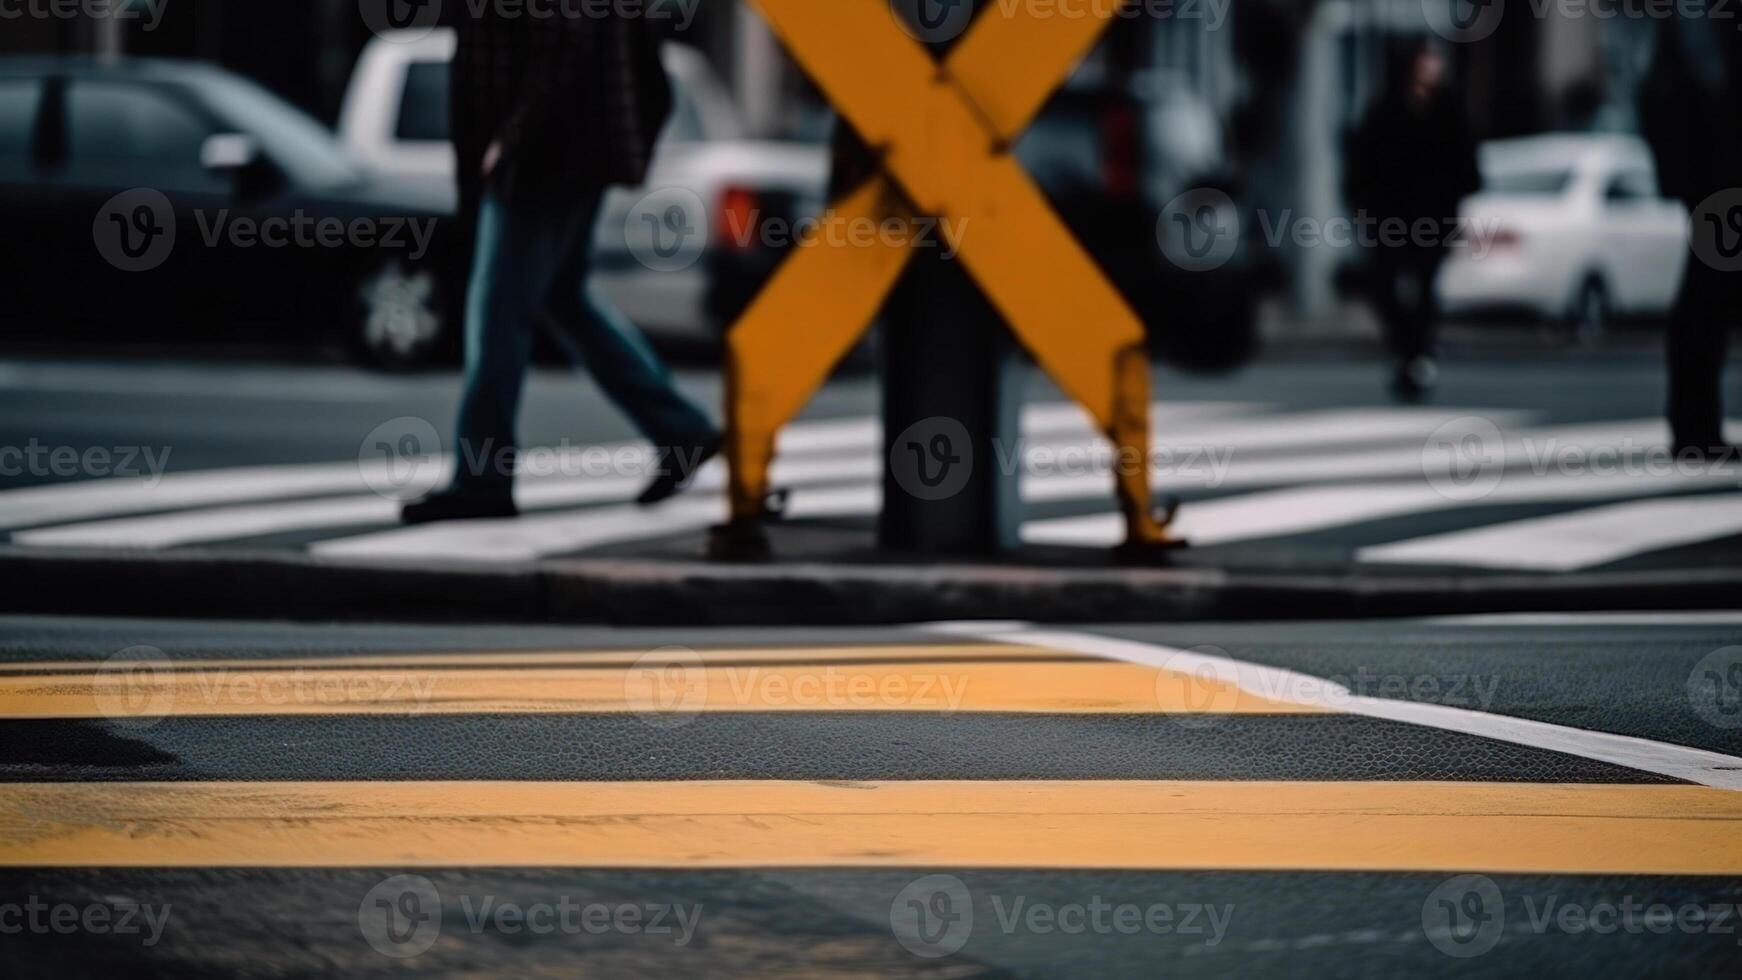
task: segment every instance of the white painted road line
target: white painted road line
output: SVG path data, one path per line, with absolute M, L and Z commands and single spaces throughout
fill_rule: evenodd
M 1731 493 L 1631 502 L 1429 536 L 1363 548 L 1356 554 L 1359 561 L 1377 563 L 1448 565 L 1552 571 L 1571 571 L 1616 561 L 1631 556 L 1742 533 L 1742 494 Z
M 430 389 L 424 379 L 413 376 L 397 378 L 370 371 L 300 366 L 293 371 L 226 364 L 223 371 L 142 360 L 136 362 L 103 364 L 0 361 L 0 390 L 51 394 L 156 397 L 179 400 L 317 401 L 341 404 L 386 402 Z
M 517 562 L 638 540 L 649 540 L 696 532 L 723 521 L 727 513 L 726 501 L 716 495 L 687 495 L 650 508 L 617 504 L 576 512 L 524 515 L 514 520 L 461 521 L 392 530 L 319 542 L 309 550 L 323 556 L 361 558 L 430 558 L 482 562 Z M 814 487 L 793 494 L 789 515 L 797 519 L 876 513 L 881 495 L 878 486 Z
M 368 483 L 357 461 L 339 463 L 233 468 L 166 474 L 154 486 L 142 477 L 117 477 L 0 491 L 0 529 L 75 522 L 122 514 L 131 514 L 327 495 L 354 495 L 368 492 Z
M 314 554 L 333 557 L 408 558 L 439 558 L 459 561 L 513 562 L 629 541 L 668 536 L 698 530 L 725 519 L 726 501 L 714 495 L 682 497 L 648 509 L 630 505 L 610 505 L 582 511 L 551 514 L 526 514 L 514 520 L 459 521 L 398 529 L 319 542 L 310 547 Z
M 95 546 L 161 548 L 391 521 L 391 512 L 366 491 L 364 476 L 354 463 L 174 474 L 152 491 L 126 479 L 0 493 L 0 526 L 49 525 L 14 535 L 18 543 L 41 547 Z M 773 476 L 777 485 L 799 487 L 817 483 L 853 481 L 875 484 L 881 474 L 880 429 L 875 420 L 862 418 L 799 423 L 784 430 Z M 1038 456 L 1068 444 L 1082 449 L 1085 465 L 1102 446 L 1075 405 L 1031 405 L 1023 419 L 1030 478 L 1021 481 L 1024 500 L 1041 501 L 1112 498 L 1111 476 L 1105 471 L 1079 475 L 1049 472 Z M 1152 414 L 1158 429 L 1157 446 L 1173 446 L 1287 447 L 1303 429 L 1291 428 L 1285 416 L 1235 417 L 1254 406 L 1237 403 L 1158 404 Z M 1419 472 L 1418 452 L 1407 444 L 1389 450 L 1252 460 L 1233 457 L 1228 482 L 1232 486 Z M 641 477 L 571 477 L 566 467 L 551 475 L 523 477 L 518 493 L 523 507 L 540 508 L 628 502 L 640 487 Z M 1338 439 L 1424 433 L 1457 411 L 1382 410 L 1307 414 Z M 1158 470 L 1158 488 L 1199 489 L 1212 480 L 1208 470 L 1186 474 Z M 1118 540 L 1118 518 L 1094 518 L 1078 540 L 1090 544 Z M 569 463 L 588 453 L 647 455 L 643 446 L 614 444 L 565 450 Z M 711 465 L 696 481 L 696 492 L 714 492 L 724 485 L 724 470 Z M 360 496 L 279 506 L 273 501 L 342 493 Z M 90 517 L 158 510 L 172 512 L 89 522 Z M 873 451 L 827 459 L 812 455 L 850 451 L 855 446 Z M 1070 444 L 1048 439 L 1073 431 L 1080 437 Z M 210 507 L 204 514 L 174 512 L 193 507 Z M 1110 530 L 1092 528 L 1111 519 Z
M 1110 658 L 1232 683 L 1248 693 L 1267 698 L 1487 738 L 1567 754 L 1727 790 L 1742 790 L 1742 758 L 1670 743 L 1582 729 L 1456 707 L 1357 695 L 1327 679 L 1218 655 L 1093 634 L 1027 627 L 1005 628 L 990 626 L 973 634 L 994 642 L 1022 644 Z M 941 631 L 960 636 L 971 624 L 939 624 Z
M 271 502 L 199 509 L 52 526 L 13 533 L 13 542 L 34 547 L 116 547 L 158 549 L 279 534 L 398 523 L 399 502 L 378 496 L 370 495 Z M 645 476 L 570 476 L 559 473 L 521 477 L 514 493 L 522 509 L 535 510 L 629 503 L 645 484 Z M 797 486 L 844 481 L 866 483 L 879 473 L 875 458 L 806 458 L 798 455 L 778 459 L 772 472 L 778 486 Z M 697 474 L 693 493 L 718 493 L 725 484 L 724 464 L 715 460 Z
M 0 491 L 0 529 L 38 528 L 40 532 L 17 540 L 39 546 L 104 545 L 157 548 L 308 529 L 346 526 L 356 514 L 377 513 L 381 508 L 364 500 L 383 461 L 226 468 L 165 474 L 155 481 L 132 477 L 70 482 Z M 776 478 L 793 484 L 853 478 L 875 481 L 880 474 L 881 427 L 875 418 L 857 418 L 795 422 L 780 433 Z M 548 461 L 560 469 L 553 477 L 571 485 L 560 491 L 543 490 L 536 475 L 521 480 L 525 506 L 620 502 L 632 499 L 645 477 L 570 477 L 563 474 L 590 472 L 581 461 L 602 454 L 613 459 L 624 453 L 645 461 L 651 451 L 639 443 L 612 443 L 564 449 Z M 1048 403 L 1025 407 L 1022 431 L 1030 438 L 1069 437 L 1096 438 L 1085 414 L 1073 404 Z M 1157 403 L 1151 412 L 1154 426 L 1171 428 L 1258 410 L 1261 406 L 1237 402 Z M 215 515 L 210 529 L 172 513 L 197 508 L 233 508 Z M 354 497 L 326 504 L 310 501 L 284 511 L 252 505 L 319 497 Z M 849 453 L 856 449 L 866 454 L 856 459 L 808 461 L 808 454 Z M 74 529 L 70 525 L 136 514 L 106 528 Z M 698 489 L 717 489 L 724 484 L 720 474 L 698 483 Z M 445 472 L 454 465 L 451 454 L 431 460 Z
M 1577 502 L 1735 486 L 1734 474 L 1708 473 L 1690 476 L 1643 477 L 1624 474 L 1551 475 L 1505 481 L 1488 496 L 1477 500 L 1452 499 L 1424 481 L 1300 487 L 1195 501 L 1181 509 L 1176 530 L 1196 544 L 1208 545 L 1304 533 L 1369 521 L 1462 508 L 1523 503 Z M 1030 543 L 1112 547 L 1123 541 L 1123 520 L 1114 513 L 1026 522 L 1021 533 L 1024 540 Z
M 1291 449 L 1291 442 L 1264 443 L 1263 426 L 1252 426 L 1252 434 L 1224 431 L 1218 444 L 1199 439 L 1195 433 L 1185 431 L 1159 443 L 1165 448 L 1186 449 L 1159 463 L 1151 475 L 1157 492 L 1176 492 L 1206 489 L 1202 461 L 1188 455 L 1193 448 L 1213 449 L 1230 462 L 1220 482 L 1208 489 L 1231 489 L 1303 483 L 1344 482 L 1357 479 L 1406 478 L 1425 476 L 1423 442 L 1408 441 L 1379 448 L 1291 454 L 1252 455 L 1258 448 Z M 1661 429 L 1663 423 L 1652 420 L 1627 420 L 1604 424 L 1603 435 L 1592 433 L 1589 426 L 1555 426 L 1524 430 L 1506 444 L 1503 460 L 1507 466 L 1523 466 L 1530 461 L 1524 447 L 1552 440 L 1597 439 L 1613 444 Z M 1106 471 L 1070 474 L 1025 488 L 1024 499 L 1039 501 L 1081 499 L 1112 494 L 1113 474 Z M 1470 414 L 1465 410 L 1448 410 L 1417 433 L 1423 440 L 1441 423 Z M 1490 412 L 1487 417 L 1509 424 L 1524 416 Z M 1502 475 L 1501 484 L 1533 478 L 1530 474 Z M 1437 457 L 1428 462 L 1437 467 L 1445 467 L 1448 461 Z M 1287 417 L 1278 416 L 1265 420 L 1274 422 Z M 1242 447 L 1240 440 L 1252 440 Z
M 398 519 L 399 504 L 379 496 L 354 496 L 195 509 L 166 514 L 95 521 L 15 532 L 11 540 L 16 544 L 37 547 L 102 547 L 144 549 L 161 549 L 206 542 L 236 540 L 297 531 L 314 531 L 392 523 Z
M 1345 452 L 1263 453 L 1324 439 L 1334 443 L 1425 435 L 1444 422 L 1472 414 L 1470 409 L 1365 409 L 1244 417 L 1240 403 L 1156 405 L 1157 445 L 1177 449 L 1203 445 L 1225 453 L 1220 472 L 1157 469 L 1157 488 L 1197 490 L 1293 484 L 1288 488 L 1195 501 L 1181 512 L 1180 533 L 1206 545 L 1318 531 L 1365 521 L 1485 504 L 1583 501 L 1731 487 L 1739 475 L 1729 469 L 1654 477 L 1616 473 L 1508 472 L 1489 495 L 1474 501 L 1445 496 L 1428 483 L 1421 446 L 1413 442 Z M 148 496 L 133 480 L 110 481 L 0 493 L 0 522 L 6 515 L 89 509 L 155 509 L 173 502 L 258 495 L 242 504 L 38 527 L 14 533 L 14 541 L 28 546 L 157 548 L 393 523 L 396 505 L 373 495 L 298 499 L 340 486 L 355 492 L 365 476 L 355 463 L 174 475 Z M 485 561 L 516 561 L 693 531 L 718 520 L 716 508 L 690 508 L 661 520 L 624 506 L 641 486 L 642 475 L 575 475 L 589 470 L 558 467 L 523 477 L 516 493 L 528 510 L 598 506 L 602 510 L 528 515 L 524 531 L 495 522 L 382 531 L 319 543 L 314 550 L 329 554 L 444 557 Z M 799 423 L 786 429 L 773 475 L 776 485 L 794 488 L 791 517 L 872 515 L 879 505 L 880 453 L 863 451 L 882 442 L 876 419 L 852 418 Z M 1104 500 L 1111 505 L 1111 477 L 1094 452 L 1105 449 L 1074 405 L 1042 404 L 1026 410 L 1022 497 L 1028 501 Z M 1660 420 L 1643 419 L 1517 430 L 1506 446 L 1505 461 L 1522 466 L 1547 447 L 1650 445 L 1663 426 Z M 1028 521 L 1021 532 L 1029 543 L 1111 547 L 1123 538 L 1123 519 L 1105 511 L 1084 516 Z M 619 444 L 565 449 L 560 455 L 577 465 L 590 454 L 647 460 L 647 448 Z M 724 465 L 714 462 L 697 478 L 695 494 L 715 495 L 725 483 Z M 1057 452 L 1075 450 L 1088 473 L 1069 472 Z M 1396 477 L 1391 483 L 1348 483 L 1364 477 Z M 1323 480 L 1343 480 L 1339 486 L 1298 486 Z M 1510 422 L 1505 413 L 1489 411 L 1486 416 Z
M 156 549 L 277 534 L 393 522 L 394 510 L 368 491 L 367 475 L 358 463 L 336 463 L 307 466 L 217 470 L 168 475 L 154 488 L 135 480 L 96 481 L 0 492 L 0 527 L 38 527 L 13 535 L 17 543 L 40 547 L 102 546 Z M 847 481 L 875 484 L 881 475 L 881 428 L 874 418 L 798 422 L 783 430 L 772 476 L 777 485 L 794 486 Z M 646 476 L 588 475 L 583 458 L 629 454 L 638 471 L 651 457 L 645 445 L 619 443 L 569 448 L 544 460 L 554 472 L 522 476 L 516 493 L 522 506 L 528 509 L 630 502 L 645 482 Z M 1071 404 L 1037 404 L 1024 409 L 1023 431 L 1036 439 L 1075 435 L 1088 443 L 1096 438 L 1083 411 Z M 1258 409 L 1247 403 L 1184 402 L 1155 405 L 1152 414 L 1155 424 L 1178 427 Z M 723 464 L 712 464 L 696 477 L 696 492 L 716 492 L 726 484 Z M 90 519 L 119 514 L 141 514 L 95 521 Z M 444 471 L 453 466 L 451 458 L 440 459 Z
M 778 453 L 836 452 L 866 450 L 882 454 L 882 423 L 873 416 L 833 420 L 800 422 L 783 428 L 778 438 Z M 1099 435 L 1088 415 L 1077 405 L 1069 403 L 1038 403 L 1023 406 L 1019 432 L 1030 442 L 1054 439 L 1073 441 L 1098 439 Z M 1159 441 L 1164 433 L 1181 427 L 1204 428 L 1227 418 L 1248 416 L 1264 410 L 1265 406 L 1253 403 L 1186 401 L 1153 403 L 1150 414 L 1151 428 Z

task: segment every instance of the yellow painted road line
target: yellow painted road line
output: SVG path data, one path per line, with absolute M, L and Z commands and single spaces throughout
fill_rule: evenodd
M 1016 644 L 979 643 L 797 647 L 690 648 L 674 646 L 658 648 L 549 651 L 445 652 L 400 652 L 313 656 L 237 658 L 155 658 L 148 663 L 161 670 L 395 667 L 518 667 L 522 666 L 623 667 L 678 651 L 693 655 L 704 664 L 735 665 L 766 664 L 776 662 L 813 663 L 886 660 L 893 662 L 997 660 L 1072 661 L 1112 659 Z M 10 673 L 75 673 L 124 668 L 141 661 L 58 660 L 0 663 L 0 676 Z
M 705 661 L 682 651 L 641 663 L 573 666 L 451 667 L 318 666 L 263 669 L 257 661 L 242 669 L 183 661 L 170 670 L 151 665 L 62 673 L 0 674 L 0 719 L 81 719 L 194 716 L 407 715 L 474 713 L 599 713 L 688 714 L 697 712 L 836 711 L 1319 714 L 1323 709 L 1266 699 L 1214 677 L 1196 677 L 1118 661 L 1029 659 L 1004 662 L 984 657 L 886 662 Z
M 663 868 L 878 867 L 1181 869 L 1742 875 L 1742 794 L 1686 785 L 1598 785 L 1427 782 L 967 781 L 844 783 L 767 781 L 696 782 L 371 782 L 53 783 L 0 785 L 0 867 L 626 867 Z

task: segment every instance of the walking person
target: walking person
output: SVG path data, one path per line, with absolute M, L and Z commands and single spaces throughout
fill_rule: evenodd
M 581 358 L 608 397 L 656 447 L 654 475 L 637 502 L 654 504 L 675 494 L 720 447 L 720 433 L 705 414 L 676 390 L 664 365 L 619 313 L 593 296 L 588 287 L 594 226 L 606 188 L 615 184 L 636 185 L 644 181 L 657 136 L 671 108 L 671 94 L 658 54 L 658 40 L 646 19 L 606 10 L 550 17 L 507 16 L 488 5 L 460 13 L 451 100 L 463 209 L 476 223 L 475 249 L 466 305 L 464 386 L 457 428 L 457 464 L 452 484 L 402 509 L 405 523 L 515 515 L 511 484 L 517 450 L 516 421 L 536 327 L 550 328 Z
M 1368 244 L 1380 317 L 1395 366 L 1390 389 L 1401 400 L 1418 400 L 1432 390 L 1438 376 L 1434 281 L 1454 232 L 1461 200 L 1480 187 L 1475 151 L 1465 116 L 1446 88 L 1447 61 L 1437 47 L 1425 40 L 1416 40 L 1394 62 L 1387 89 L 1362 120 L 1351 141 L 1345 177 L 1345 195 L 1352 208 L 1381 232 Z M 1420 235 L 1419 228 L 1434 227 L 1432 235 Z
M 1666 196 L 1680 200 L 1690 211 L 1694 244 L 1675 305 L 1666 326 L 1667 412 L 1675 455 L 1723 462 L 1735 450 L 1724 441 L 1722 380 L 1730 332 L 1742 294 L 1737 273 L 1713 264 L 1742 244 L 1734 225 L 1739 199 L 1726 200 L 1720 214 L 1703 207 L 1712 195 L 1742 186 L 1742 40 L 1728 20 L 1672 17 L 1661 20 L 1651 67 L 1642 90 L 1640 112 L 1643 134 L 1652 149 L 1661 189 Z

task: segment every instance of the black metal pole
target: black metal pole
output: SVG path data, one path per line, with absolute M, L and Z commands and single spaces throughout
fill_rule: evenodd
M 882 549 L 938 554 L 992 554 L 1017 544 L 1021 448 L 1018 444 L 1021 370 L 1010 333 L 959 265 L 936 249 L 918 249 L 904 279 L 886 307 L 882 325 L 884 443 L 886 466 L 878 538 Z

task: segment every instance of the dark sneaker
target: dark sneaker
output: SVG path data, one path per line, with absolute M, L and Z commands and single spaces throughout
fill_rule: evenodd
M 496 518 L 513 518 L 519 513 L 509 491 L 493 492 L 462 491 L 451 488 L 433 493 L 419 500 L 403 505 L 401 516 L 402 522 L 407 525 L 417 525 L 445 521 Z
M 720 436 L 714 436 L 705 443 L 681 447 L 659 447 L 656 458 L 657 474 L 637 498 L 636 503 L 641 506 L 650 506 L 670 498 L 686 487 L 703 465 L 719 453 L 722 444 Z

